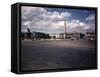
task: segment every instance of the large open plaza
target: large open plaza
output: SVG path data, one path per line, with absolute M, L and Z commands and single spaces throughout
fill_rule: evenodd
M 22 68 L 21 69 L 25 71 L 26 70 L 36 70 L 51 69 L 68 68 L 85 67 L 91 67 L 95 66 L 96 61 L 96 57 L 95 54 L 96 56 L 95 46 L 95 42 L 84 39 L 75 40 L 65 39 L 67 40 L 62 39 L 64 40 L 33 40 L 35 41 L 29 40 L 22 40 L 21 43 L 22 50 L 21 53 L 21 64 Z

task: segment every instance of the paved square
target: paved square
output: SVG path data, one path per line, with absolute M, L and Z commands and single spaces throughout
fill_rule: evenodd
M 22 48 L 21 55 L 22 56 L 21 63 L 22 63 L 21 66 L 22 68 L 21 69 L 25 71 L 28 70 L 36 70 L 51 69 L 68 68 L 85 67 L 92 67 L 96 65 L 96 58 L 95 43 L 93 42 L 91 42 L 85 39 L 86 40 L 80 39 L 82 40 L 40 40 L 30 41 L 26 40 L 25 42 L 25 40 L 21 42 L 22 44 L 21 43 Z

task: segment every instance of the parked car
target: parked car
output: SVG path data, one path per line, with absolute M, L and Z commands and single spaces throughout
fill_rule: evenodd
M 78 38 L 72 37 L 71 36 L 71 40 L 76 40 Z

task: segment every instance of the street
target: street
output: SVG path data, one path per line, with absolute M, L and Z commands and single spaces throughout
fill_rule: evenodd
M 68 68 L 85 67 L 91 67 L 95 66 L 96 62 L 96 58 L 95 53 L 96 53 L 95 48 L 95 43 L 93 42 L 91 42 L 85 39 L 84 41 L 83 39 L 77 40 L 70 40 L 66 39 L 68 40 L 37 40 L 33 41 L 23 40 L 21 42 L 22 51 L 21 52 L 21 68 L 23 71 L 32 70 L 51 69 Z

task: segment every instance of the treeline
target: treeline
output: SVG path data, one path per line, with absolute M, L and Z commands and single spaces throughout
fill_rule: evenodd
M 45 39 L 50 39 L 52 37 L 48 36 L 50 35 L 45 33 L 39 32 L 23 32 L 22 34 L 21 32 L 21 37 L 23 40 L 26 39 L 38 40 Z

